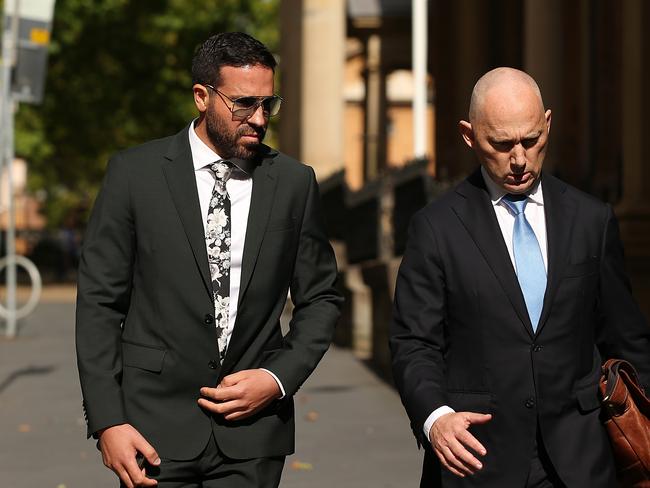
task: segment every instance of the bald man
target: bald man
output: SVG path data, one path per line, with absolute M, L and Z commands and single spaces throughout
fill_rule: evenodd
M 570 487 L 608 488 L 617 486 L 611 450 L 599 417 L 598 382 L 601 362 L 610 357 L 622 357 L 635 365 L 644 385 L 650 385 L 650 330 L 631 295 L 625 272 L 617 222 L 610 207 L 542 171 L 551 125 L 551 110 L 545 110 L 538 85 L 525 72 L 499 67 L 478 80 L 472 94 L 468 121 L 459 122 L 461 136 L 476 155 L 481 166 L 457 187 L 417 213 L 411 221 L 408 243 L 398 276 L 390 341 L 395 380 L 418 441 L 426 448 L 421 487 Z

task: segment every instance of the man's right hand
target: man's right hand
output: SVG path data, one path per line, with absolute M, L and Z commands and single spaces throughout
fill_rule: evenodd
M 122 424 L 107 428 L 99 433 L 99 447 L 102 453 L 104 465 L 116 473 L 124 485 L 129 488 L 157 486 L 157 481 L 146 477 L 144 469 L 139 467 L 136 460 L 137 453 L 141 453 L 149 464 L 156 466 L 160 464 L 160 460 L 155 450 L 135 428 L 128 424 Z
M 454 412 L 443 415 L 435 421 L 431 428 L 429 437 L 434 451 L 444 467 L 457 476 L 462 477 L 473 474 L 484 466 L 482 464 L 467 448 L 484 457 L 487 452 L 480 442 L 468 431 L 470 425 L 487 423 L 492 418 L 490 414 L 482 414 L 470 412 Z

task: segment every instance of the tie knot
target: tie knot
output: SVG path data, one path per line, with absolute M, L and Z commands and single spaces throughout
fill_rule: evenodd
M 527 196 L 524 194 L 506 194 L 502 199 L 505 205 L 514 213 L 518 215 L 524 212 L 527 202 Z
M 225 182 L 228 180 L 232 172 L 232 165 L 229 161 L 225 160 L 220 160 L 209 165 L 209 168 L 212 172 L 217 180 Z

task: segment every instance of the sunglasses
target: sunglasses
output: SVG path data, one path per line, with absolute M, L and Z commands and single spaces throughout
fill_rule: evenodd
M 252 116 L 257 110 L 261 106 L 265 117 L 269 117 L 277 115 L 280 109 L 282 99 L 279 95 L 265 96 L 246 96 L 233 99 L 211 85 L 205 83 L 205 86 L 218 94 L 226 106 L 231 112 L 234 120 L 241 121 L 245 120 Z

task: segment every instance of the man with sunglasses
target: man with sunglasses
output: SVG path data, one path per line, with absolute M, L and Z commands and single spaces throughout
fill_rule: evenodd
M 270 117 L 278 113 L 282 99 L 273 93 L 275 60 L 263 44 L 243 33 L 222 33 L 209 38 L 196 52 L 192 65 L 194 101 L 200 116 L 178 134 L 118 153 L 109 162 L 105 179 L 89 223 L 79 270 L 77 313 L 77 355 L 89 435 L 96 437 L 105 464 L 119 476 L 122 486 L 197 487 L 278 487 L 285 457 L 294 450 L 294 414 L 292 397 L 313 370 L 328 347 L 342 299 L 335 289 L 336 265 L 320 215 L 318 189 L 312 169 L 263 144 Z M 287 335 L 282 335 L 279 320 L 289 290 L 295 308 Z

